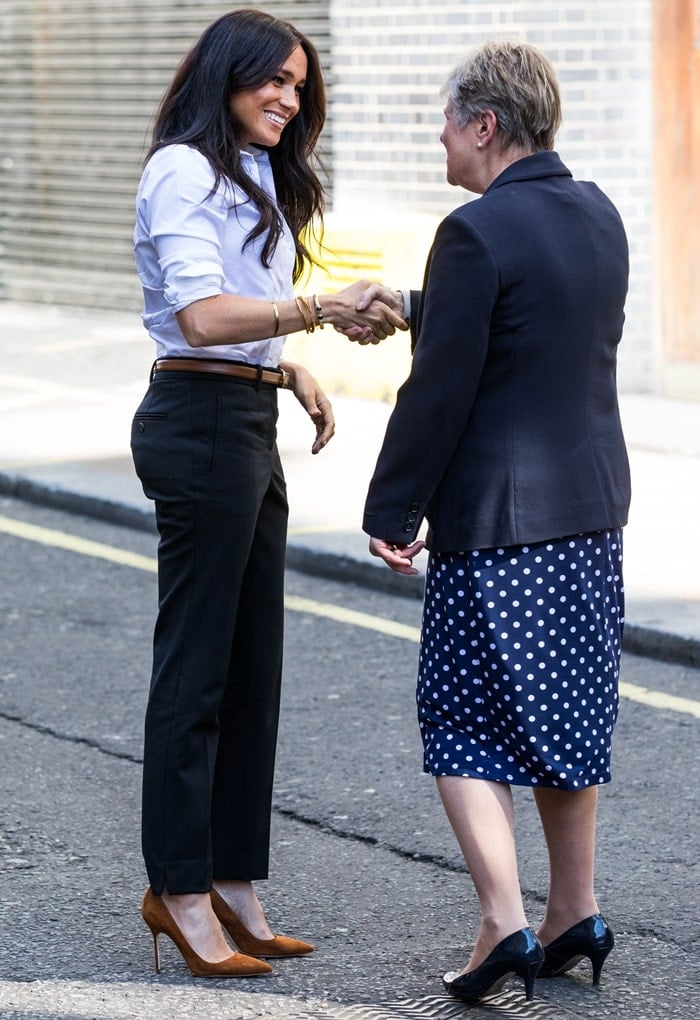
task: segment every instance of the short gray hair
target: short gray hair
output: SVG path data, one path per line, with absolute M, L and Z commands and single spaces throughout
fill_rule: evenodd
M 463 127 L 486 109 L 491 109 L 496 116 L 503 150 L 514 144 L 529 151 L 553 150 L 555 135 L 561 123 L 561 102 L 557 78 L 552 64 L 535 46 L 523 43 L 494 40 L 478 44 L 448 76 L 442 91 L 447 98 L 452 113 L 459 127 Z

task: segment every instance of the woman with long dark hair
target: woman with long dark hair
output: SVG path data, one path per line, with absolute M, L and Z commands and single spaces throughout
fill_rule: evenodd
M 290 387 L 317 428 L 312 453 L 318 453 L 334 434 L 331 405 L 311 375 L 303 367 L 281 360 L 285 334 L 329 324 L 376 341 L 406 324 L 381 301 L 360 315 L 354 306 L 367 285 L 361 281 L 338 294 L 294 296 L 293 286 L 310 260 L 307 232 L 321 217 L 324 194 L 312 162 L 325 115 L 324 85 L 316 49 L 294 26 L 256 10 L 236 10 L 214 21 L 184 58 L 161 104 L 137 198 L 135 257 L 144 293 L 144 323 L 157 348 L 151 382 L 133 420 L 132 447 L 136 469 L 147 496 L 154 500 L 160 538 L 158 554 L 159 611 L 154 634 L 153 667 L 145 727 L 142 842 L 149 883 L 141 912 L 153 935 L 157 970 L 159 933 L 173 939 L 194 974 L 205 976 L 251 976 L 272 970 L 261 958 L 299 955 L 313 951 L 308 942 L 272 934 L 252 883 L 268 873 L 271 801 L 280 694 L 283 626 L 283 580 L 287 515 L 285 484 L 276 444 L 277 390 Z M 232 953 L 224 928 L 239 951 Z

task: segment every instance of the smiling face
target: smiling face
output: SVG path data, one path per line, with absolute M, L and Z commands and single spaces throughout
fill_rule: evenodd
M 307 70 L 307 58 L 301 46 L 297 46 L 270 80 L 259 88 L 235 93 L 230 99 L 230 109 L 241 128 L 241 144 L 244 149 L 252 144 L 267 147 L 275 146 L 279 141 L 285 126 L 298 112 L 300 105 L 300 94 L 306 80 Z

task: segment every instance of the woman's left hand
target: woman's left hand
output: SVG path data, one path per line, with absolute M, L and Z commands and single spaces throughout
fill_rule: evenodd
M 372 537 L 369 543 L 369 550 L 371 554 L 382 559 L 392 571 L 406 575 L 415 575 L 419 572 L 413 565 L 412 560 L 424 547 L 425 543 L 421 539 L 407 545 L 400 545 Z
M 335 433 L 335 422 L 332 407 L 328 398 L 309 371 L 300 365 L 288 362 L 281 362 L 280 367 L 290 374 L 290 386 L 297 399 L 309 415 L 316 427 L 316 438 L 311 449 L 312 454 L 316 454 L 324 448 Z

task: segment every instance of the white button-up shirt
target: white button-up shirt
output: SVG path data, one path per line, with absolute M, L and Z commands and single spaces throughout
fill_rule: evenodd
M 243 251 L 244 241 L 258 220 L 258 210 L 241 189 L 222 179 L 213 195 L 214 173 L 207 159 L 195 149 L 177 143 L 158 150 L 147 163 L 138 189 L 134 238 L 135 261 L 144 292 L 143 323 L 157 346 L 157 357 L 229 358 L 270 367 L 278 367 L 285 337 L 279 337 L 239 344 L 192 348 L 186 342 L 174 314 L 197 300 L 224 293 L 275 301 L 293 298 L 294 241 L 286 222 L 268 270 L 259 259 L 265 237 L 259 237 Z M 246 173 L 275 200 L 274 181 L 268 153 L 262 150 L 240 153 Z M 274 325 L 274 313 L 270 308 L 270 327 Z

